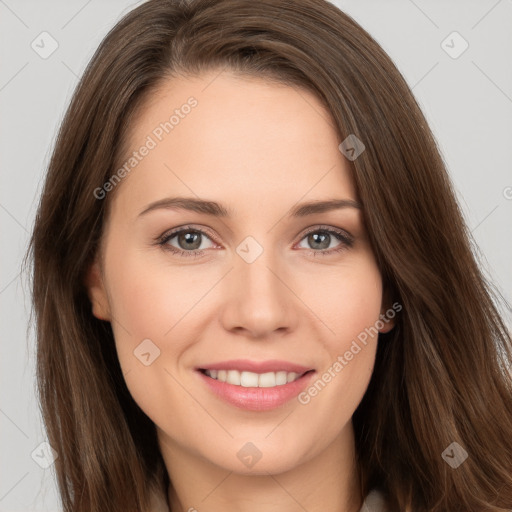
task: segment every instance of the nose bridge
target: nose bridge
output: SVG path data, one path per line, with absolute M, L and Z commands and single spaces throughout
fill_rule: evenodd
M 290 326 L 292 310 L 291 306 L 292 294 L 282 281 L 284 276 L 282 271 L 283 267 L 275 248 L 270 246 L 270 236 L 266 238 L 267 242 L 261 243 L 254 237 L 248 235 L 236 248 L 236 254 L 234 260 L 234 268 L 229 277 L 225 320 L 225 327 L 231 329 L 235 327 L 242 328 L 252 332 L 253 336 L 262 336 L 274 330 Z
M 238 257 L 235 261 L 235 272 L 246 290 L 251 296 L 251 300 L 256 300 L 260 297 L 263 303 L 267 303 L 277 301 L 283 292 L 283 285 L 277 276 L 281 266 L 279 260 L 279 256 L 270 241 L 271 237 L 267 237 L 264 242 L 260 243 L 253 236 L 248 236 L 239 244 L 236 250 Z

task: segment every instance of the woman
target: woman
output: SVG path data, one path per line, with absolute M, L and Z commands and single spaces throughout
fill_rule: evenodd
M 511 340 L 470 249 L 470 241 L 433 136 L 404 79 L 377 43 L 352 19 L 324 0 L 277 1 L 203 0 L 161 2 L 150 0 L 126 15 L 104 39 L 81 80 L 62 125 L 46 179 L 32 240 L 34 302 L 38 329 L 38 384 L 49 440 L 59 455 L 55 464 L 65 511 L 186 510 L 284 510 L 503 511 L 512 507 L 512 425 Z

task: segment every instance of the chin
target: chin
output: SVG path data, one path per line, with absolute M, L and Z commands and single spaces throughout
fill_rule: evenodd
M 246 475 L 257 476 L 257 475 L 266 476 L 269 474 L 281 474 L 293 469 L 304 461 L 298 458 L 297 454 L 285 453 L 281 450 L 271 450 L 267 449 L 257 450 L 248 444 L 236 452 L 234 457 L 226 458 L 225 453 L 224 456 L 216 465 L 220 466 L 229 471 L 242 475 Z

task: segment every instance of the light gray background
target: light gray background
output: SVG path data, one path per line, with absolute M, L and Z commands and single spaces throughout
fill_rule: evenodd
M 119 18 L 138 4 L 123 0 L 82 0 L 40 1 L 0 0 L 1 67 L 0 72 L 1 146 L 0 231 L 1 235 L 0 308 L 2 331 L 0 426 L 0 511 L 42 511 L 59 510 L 52 469 L 42 469 L 31 459 L 31 454 L 45 438 L 35 397 L 34 378 L 34 334 L 27 328 L 30 300 L 26 280 L 20 276 L 20 262 L 25 250 L 35 213 L 36 203 L 56 132 L 77 81 L 101 39 Z M 510 229 L 512 214 L 512 0 L 339 0 L 334 2 L 370 32 L 390 55 L 412 88 L 429 121 L 453 180 L 467 220 L 482 254 L 484 268 L 509 302 L 512 289 L 512 234 Z M 470 46 L 458 59 L 450 58 L 440 44 L 453 31 L 458 31 Z M 42 59 L 30 46 L 43 31 L 48 31 L 60 46 L 48 59 Z M 459 43 L 447 41 L 457 49 Z

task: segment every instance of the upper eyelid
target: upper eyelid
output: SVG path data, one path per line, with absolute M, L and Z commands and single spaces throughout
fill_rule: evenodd
M 214 235 L 212 235 L 209 229 L 204 227 L 199 228 L 192 226 L 183 226 L 178 228 L 172 229 L 163 233 L 162 235 L 157 238 L 157 240 L 168 240 L 172 238 L 182 232 L 192 231 L 196 231 L 206 235 L 210 238 L 216 243 L 217 243 Z
M 316 225 L 305 229 L 307 230 L 302 233 L 303 236 L 312 232 L 321 231 L 325 231 L 338 233 L 340 231 L 346 234 L 349 238 L 353 239 L 354 238 L 352 234 L 346 230 L 342 228 L 338 228 L 333 226 L 323 225 Z

